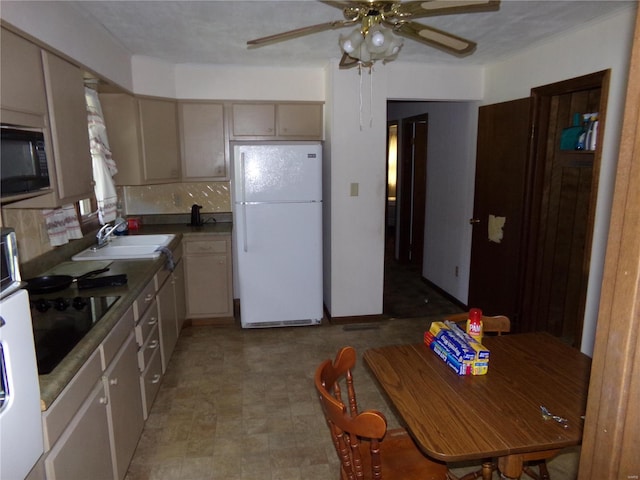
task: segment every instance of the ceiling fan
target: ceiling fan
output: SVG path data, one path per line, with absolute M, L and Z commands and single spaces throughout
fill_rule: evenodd
M 340 68 L 348 68 L 356 65 L 371 66 L 377 60 L 389 61 L 396 57 L 402 45 L 402 41 L 394 36 L 393 33 L 442 50 L 453 55 L 462 56 L 472 53 L 476 47 L 475 42 L 414 21 L 413 19 L 434 16 L 492 11 L 499 10 L 500 0 L 429 0 L 400 2 L 400 0 L 362 0 L 340 1 L 327 0 L 322 3 L 341 9 L 345 20 L 337 20 L 296 29 L 252 40 L 247 42 L 248 47 L 257 47 L 328 30 L 357 25 L 356 29 L 346 36 L 341 35 L 339 43 L 343 53 Z

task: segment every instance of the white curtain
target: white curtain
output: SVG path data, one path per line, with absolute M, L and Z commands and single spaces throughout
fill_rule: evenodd
M 96 91 L 85 87 L 85 95 L 87 107 L 90 147 L 93 164 L 93 172 L 95 184 L 94 189 L 98 206 L 98 214 L 101 225 L 116 219 L 117 194 L 114 182 L 112 178 L 118 171 L 110 150 L 100 102 Z

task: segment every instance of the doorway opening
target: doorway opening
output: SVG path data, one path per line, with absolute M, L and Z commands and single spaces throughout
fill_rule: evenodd
M 385 224 L 386 228 L 385 271 L 383 302 L 383 313 L 391 317 L 400 318 L 420 317 L 437 314 L 443 311 L 451 311 L 452 304 L 433 289 L 422 276 L 426 191 L 426 182 L 428 119 L 427 113 L 417 116 L 389 122 L 387 130 L 387 183 Z

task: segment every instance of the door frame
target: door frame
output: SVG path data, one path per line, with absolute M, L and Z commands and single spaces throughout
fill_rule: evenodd
M 403 118 L 401 124 L 401 129 L 398 168 L 397 197 L 398 215 L 397 242 L 398 262 L 403 263 L 414 263 L 416 258 L 420 259 L 420 270 L 422 270 L 422 263 L 424 244 L 424 234 L 426 206 L 426 175 L 427 167 L 428 113 L 415 116 Z M 414 124 L 422 123 L 426 125 L 424 143 L 425 147 L 424 160 L 416 169 L 414 158 Z M 419 231 L 417 238 L 420 242 L 413 241 L 416 237 L 411 232 Z M 414 175 L 418 170 L 419 179 Z
M 552 97 L 595 88 L 601 88 L 598 117 L 601 127 L 598 132 L 599 137 L 593 159 L 592 176 L 593 180 L 589 195 L 588 213 L 582 264 L 583 271 L 588 272 L 590 268 L 591 253 L 602 151 L 603 132 L 606 127 L 606 113 L 610 76 L 610 69 L 597 72 L 531 89 L 533 113 L 534 137 L 530 144 L 527 193 L 525 199 L 525 216 L 528 220 L 524 223 L 523 239 L 525 239 L 525 261 L 520 284 L 522 327 L 526 332 L 540 329 L 536 321 L 537 300 L 539 289 L 535 277 L 537 267 L 540 261 L 540 234 L 544 215 L 541 209 L 543 198 L 547 144 L 547 131 L 550 127 L 548 118 Z M 580 294 L 578 318 L 584 318 L 587 286 L 586 282 Z M 582 322 L 576 332 L 575 341 L 579 347 L 582 335 Z

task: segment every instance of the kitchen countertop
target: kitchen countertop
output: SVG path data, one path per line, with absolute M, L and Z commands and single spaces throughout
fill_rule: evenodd
M 127 274 L 127 286 L 104 288 L 100 289 L 100 296 L 120 296 L 109 310 L 56 367 L 51 373 L 39 376 L 42 411 L 47 410 L 90 356 L 98 347 L 129 308 L 158 270 L 162 269 L 165 259 L 163 255 L 159 259 L 136 260 L 115 260 L 110 262 L 108 271 L 105 275 Z M 183 237 L 195 236 L 204 234 L 223 235 L 230 235 L 232 231 L 232 223 L 208 223 L 199 227 L 193 227 L 181 224 L 145 225 L 131 234 L 148 234 L 171 233 L 176 235 L 169 246 L 172 251 L 179 245 Z M 74 275 L 83 273 L 91 269 L 85 264 L 93 262 L 72 262 L 69 257 L 48 270 L 37 275 L 69 274 Z M 74 283 L 70 288 L 50 294 L 55 297 L 74 297 L 80 295 Z M 73 272 L 76 264 L 77 272 Z

